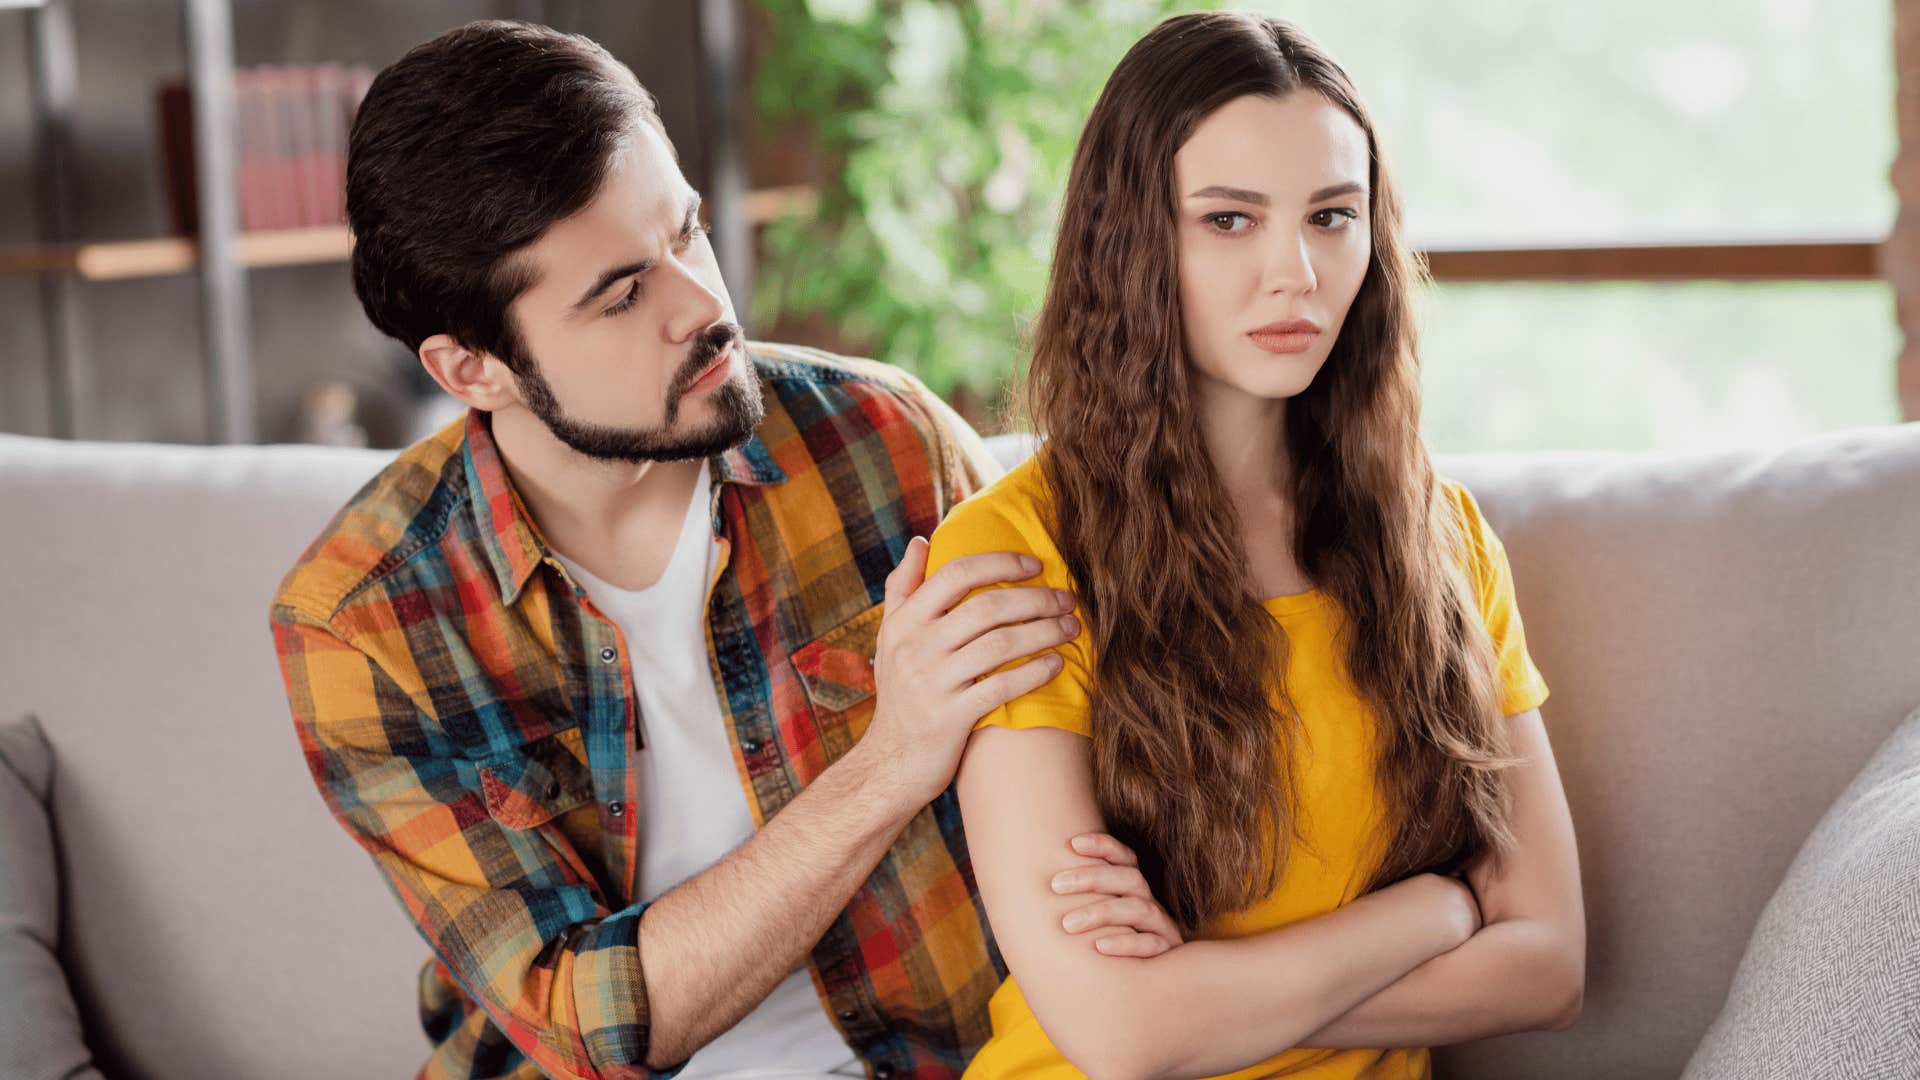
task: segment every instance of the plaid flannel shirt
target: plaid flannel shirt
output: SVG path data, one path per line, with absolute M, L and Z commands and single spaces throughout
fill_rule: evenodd
M 622 636 L 557 562 L 511 484 L 483 413 L 473 413 L 403 453 L 349 501 L 284 579 L 271 607 L 272 628 L 304 757 L 331 812 L 373 859 L 432 950 L 419 978 L 421 1020 L 434 1047 L 422 1077 L 658 1077 L 645 1067 L 650 1023 L 637 925 L 648 905 L 635 896 L 638 721 Z M 886 579 L 913 534 L 929 535 L 948 509 L 999 472 L 978 437 L 919 382 L 895 367 L 758 343 L 747 350 L 762 381 L 767 414 L 752 441 L 715 458 L 712 515 L 722 566 L 709 594 L 707 642 L 738 771 L 755 824 L 763 824 L 859 740 L 875 707 L 872 662 Z M 827 1014 L 875 1077 L 957 1077 L 989 1032 L 987 1001 L 1006 973 L 980 908 L 951 787 L 914 817 L 810 954 L 809 965 Z

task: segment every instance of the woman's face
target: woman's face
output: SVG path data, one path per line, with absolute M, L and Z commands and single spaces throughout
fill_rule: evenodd
M 1371 253 L 1369 155 L 1366 134 L 1351 116 L 1316 92 L 1302 90 L 1281 98 L 1248 95 L 1235 99 L 1205 117 L 1175 156 L 1177 246 L 1183 336 L 1189 357 L 1203 379 L 1265 400 L 1292 397 L 1308 387 L 1330 352 L 1365 275 Z

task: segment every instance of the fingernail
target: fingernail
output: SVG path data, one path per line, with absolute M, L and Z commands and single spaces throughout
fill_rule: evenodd
M 1064 590 L 1056 590 L 1056 597 L 1060 611 L 1072 611 L 1075 603 L 1074 597 L 1072 593 Z
M 1085 852 L 1091 850 L 1093 843 L 1091 839 L 1087 837 L 1074 837 L 1071 842 L 1071 846 L 1077 851 Z
M 1060 618 L 1059 623 L 1062 630 L 1070 636 L 1077 635 L 1079 631 L 1080 625 L 1078 621 L 1074 616 L 1068 615 Z
M 1075 912 L 1066 916 L 1063 922 L 1064 928 L 1070 931 L 1077 930 L 1084 926 L 1088 920 L 1088 916 L 1082 912 Z
M 1021 560 L 1021 567 L 1029 574 L 1033 574 L 1038 572 L 1042 568 L 1040 563 L 1035 557 L 1022 555 Z
M 1064 892 L 1071 888 L 1074 882 L 1073 875 L 1069 874 L 1061 874 L 1052 879 L 1051 886 L 1054 892 Z

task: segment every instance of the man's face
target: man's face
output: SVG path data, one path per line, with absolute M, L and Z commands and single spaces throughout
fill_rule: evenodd
M 648 124 L 637 125 L 626 147 L 612 156 L 601 190 L 586 207 L 551 227 L 520 255 L 531 263 L 536 282 L 509 305 L 508 316 L 518 329 L 523 349 L 517 383 L 522 401 L 557 438 L 576 451 L 595 458 L 633 462 L 699 459 L 736 446 L 751 436 L 763 412 L 756 377 L 744 353 L 744 339 L 699 220 L 699 198 L 683 177 L 662 135 Z

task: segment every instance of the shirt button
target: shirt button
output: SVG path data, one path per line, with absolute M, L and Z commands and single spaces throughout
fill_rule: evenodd
M 762 745 L 759 740 L 749 738 L 742 741 L 741 746 L 742 752 L 749 755 L 758 753 Z
M 557 781 L 549 784 L 546 790 L 545 797 L 549 800 L 557 799 L 561 791 L 561 786 Z
M 618 657 L 617 651 L 612 647 L 604 647 L 600 652 L 600 657 L 604 663 L 614 663 Z
M 616 801 L 609 804 L 608 809 L 609 813 L 615 817 L 619 817 L 624 814 L 625 808 L 622 802 Z
M 894 1073 L 893 1067 L 888 1063 L 882 1062 L 875 1066 L 874 1074 L 880 1080 L 890 1080 Z
M 839 1018 L 844 1022 L 850 1023 L 854 1021 L 858 1018 L 858 1013 L 853 1010 L 850 1009 L 839 1011 Z

